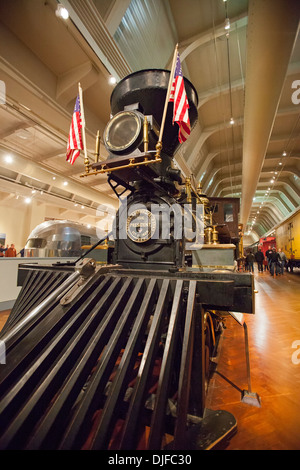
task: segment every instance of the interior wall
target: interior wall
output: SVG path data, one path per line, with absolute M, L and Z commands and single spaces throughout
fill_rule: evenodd
M 29 234 L 36 226 L 45 220 L 46 212 L 46 205 L 32 201 L 31 205 L 20 204 L 20 208 L 10 207 L 0 203 L 0 233 L 6 233 L 6 244 L 14 243 L 17 251 L 18 252 L 24 247 Z
M 6 234 L 6 245 L 9 244 L 14 243 L 18 253 L 23 246 L 25 235 L 24 236 L 26 221 L 26 209 L 22 208 L 23 209 L 10 208 L 1 204 L 0 205 L 0 214 L 1 212 L 0 221 L 0 232 Z
M 65 219 L 94 226 L 105 229 L 111 229 L 111 220 L 109 226 L 107 224 L 106 219 L 99 223 L 99 217 L 94 217 L 86 215 L 82 218 L 76 213 L 59 207 L 46 204 L 33 200 L 28 205 L 21 201 L 18 207 L 16 204 L 14 206 L 10 205 L 8 201 L 0 202 L 0 233 L 6 234 L 6 244 L 14 243 L 18 253 L 23 247 L 24 247 L 29 235 L 36 226 L 48 219 Z

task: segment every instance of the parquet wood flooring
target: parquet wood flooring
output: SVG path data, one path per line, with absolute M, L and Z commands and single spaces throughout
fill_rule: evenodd
M 300 362 L 296 365 L 292 360 L 293 352 L 300 361 L 300 351 L 292 347 L 295 341 L 300 341 L 300 271 L 273 278 L 267 273 L 255 274 L 255 286 L 258 291 L 256 295 L 256 315 L 243 315 L 248 328 L 252 391 L 258 394 L 261 400 L 261 407 L 252 406 L 241 401 L 241 391 L 248 388 L 245 357 L 244 336 L 243 328 L 230 316 L 226 322 L 227 327 L 224 332 L 219 353 L 218 365 L 209 385 L 207 406 L 211 409 L 223 409 L 233 414 L 237 421 L 237 432 L 223 449 L 234 450 L 300 450 Z
M 11 310 L 5 310 L 0 312 L 0 331 L 1 331 L 4 325 L 5 324 Z

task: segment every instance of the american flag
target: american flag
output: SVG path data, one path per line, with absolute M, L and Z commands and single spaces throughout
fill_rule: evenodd
M 78 94 L 75 105 L 72 120 L 70 127 L 70 131 L 69 136 L 67 149 L 66 160 L 73 165 L 75 161 L 80 154 L 80 150 L 83 150 L 82 131 L 82 123 L 80 105 L 80 99 Z
M 184 85 L 184 82 L 181 65 L 179 54 L 177 52 L 177 57 L 176 62 L 175 71 L 170 94 L 169 102 L 174 102 L 173 119 L 173 123 L 177 122 L 179 129 L 178 138 L 180 143 L 184 143 L 190 134 L 190 123 L 188 111 L 189 107 Z

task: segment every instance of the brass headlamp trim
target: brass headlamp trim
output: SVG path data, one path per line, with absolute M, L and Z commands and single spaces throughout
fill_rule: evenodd
M 101 169 L 94 169 L 90 163 L 88 158 L 85 158 L 84 162 L 85 168 L 85 173 L 80 175 L 80 177 L 83 177 L 91 175 L 103 174 L 115 171 L 152 164 L 161 163 L 162 161 L 160 154 L 162 147 L 161 143 L 158 142 L 156 146 L 156 153 L 154 157 L 152 153 L 148 151 L 149 139 L 148 135 L 149 129 L 149 125 L 146 115 L 143 124 L 143 133 L 144 153 L 136 157 L 128 157 L 129 162 L 123 165 L 113 166 L 109 166 L 114 164 L 108 160 L 102 164 L 99 161 L 100 136 L 98 130 L 96 139 L 95 160 L 94 166 L 101 166 Z M 141 160 L 139 159 L 144 158 Z
M 96 169 L 92 171 L 90 171 L 90 169 L 91 165 L 88 166 L 88 171 L 86 165 L 86 173 L 80 175 L 80 177 L 84 177 L 86 176 L 93 175 L 102 174 L 110 172 L 117 171 L 124 169 L 142 166 L 152 164 L 159 163 L 163 160 L 159 157 L 155 156 L 155 158 L 151 158 L 151 154 L 147 153 L 149 154 L 144 154 L 144 156 L 143 160 L 141 160 L 137 161 L 136 158 L 129 158 L 129 163 L 123 164 L 125 165 L 113 166 L 108 166 L 109 162 L 110 161 L 107 162 L 102 164 L 100 169 Z

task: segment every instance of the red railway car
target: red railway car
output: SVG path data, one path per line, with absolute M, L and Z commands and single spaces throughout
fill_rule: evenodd
M 270 246 L 272 250 L 273 247 L 276 247 L 276 238 L 271 236 L 266 236 L 268 237 L 264 237 L 260 238 L 259 242 L 258 247 L 261 247 L 261 249 L 264 254 L 265 255 Z

